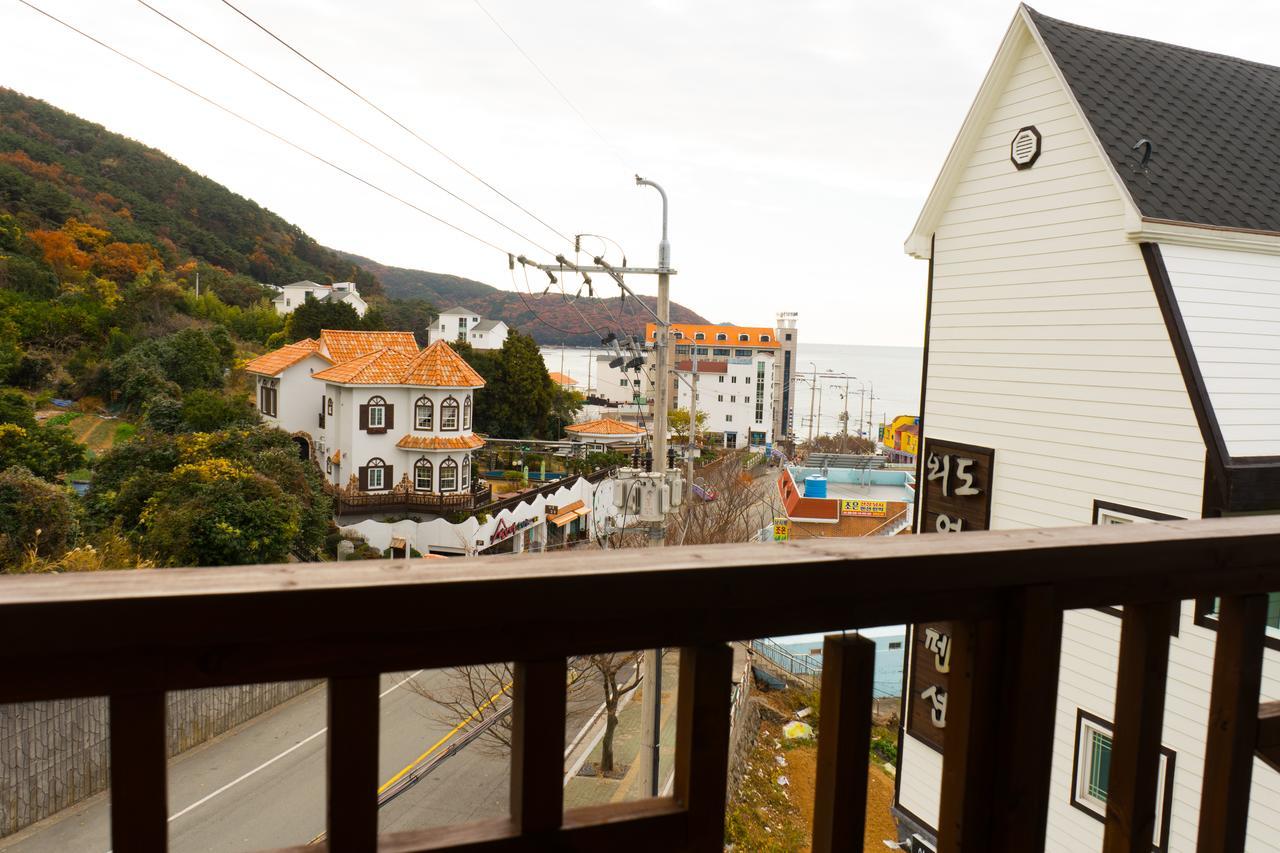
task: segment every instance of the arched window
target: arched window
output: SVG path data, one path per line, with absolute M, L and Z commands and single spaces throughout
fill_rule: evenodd
M 414 468 L 414 487 L 417 492 L 431 492 L 433 489 L 433 466 L 431 462 L 428 458 L 424 457 L 416 461 Z
M 363 491 L 375 491 L 384 490 L 390 487 L 392 472 L 391 466 L 387 465 L 383 459 L 375 457 L 370 459 L 366 465 L 360 468 L 358 473 L 359 485 Z
M 461 464 L 461 486 L 464 491 L 469 486 L 470 476 L 470 468 L 471 468 L 469 455 L 464 454 Z
M 716 333 L 716 341 L 727 341 L 728 337 L 726 333 Z
M 741 342 L 749 342 L 749 334 L 743 333 L 738 334 L 738 340 Z
M 442 493 L 447 492 L 455 492 L 458 488 L 458 464 L 450 457 L 441 463 L 439 468 L 440 478 L 440 490 Z
M 705 340 L 705 333 L 701 332 L 698 332 L 694 334 L 695 340 Z
M 462 429 L 466 430 L 471 429 L 472 423 L 472 401 L 469 395 L 464 400 L 462 410 Z
M 457 431 L 459 428 L 459 404 L 456 398 L 450 396 L 443 401 L 440 406 L 440 429 L 444 431 Z
M 372 396 L 365 405 L 360 406 L 360 428 L 370 432 L 385 432 L 393 427 L 393 406 L 389 405 L 382 396 Z
M 770 342 L 771 340 L 771 336 L 767 334 L 763 334 L 762 336 L 761 334 L 761 341 L 764 342 Z
M 684 335 L 681 331 L 677 330 L 673 332 L 674 339 L 683 339 Z
M 422 430 L 430 430 L 434 429 L 434 405 L 431 399 L 426 396 L 422 396 L 415 401 L 415 429 Z

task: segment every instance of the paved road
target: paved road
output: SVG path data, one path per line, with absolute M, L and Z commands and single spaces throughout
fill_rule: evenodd
M 177 853 L 273 848 L 306 843 L 324 829 L 326 691 L 322 685 L 212 741 L 172 759 L 169 766 L 170 816 L 170 849 Z M 380 832 L 389 832 L 503 816 L 508 813 L 509 761 L 478 739 L 380 811 Z M 450 679 L 447 670 L 382 676 L 379 777 L 386 782 L 455 729 L 441 720 L 439 709 L 412 689 L 416 685 L 438 692 Z M 0 842 L 4 853 L 103 853 L 110 848 L 108 794 L 101 794 Z M 576 737 L 599 702 L 594 686 L 589 693 L 578 693 L 566 729 L 566 737 Z

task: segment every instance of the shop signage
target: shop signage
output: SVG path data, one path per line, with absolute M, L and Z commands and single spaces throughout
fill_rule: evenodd
M 989 529 L 994 453 L 993 449 L 927 439 L 921 473 L 921 533 L 951 533 Z M 910 674 L 910 702 L 907 719 L 907 733 L 942 752 L 947 718 L 947 705 L 953 626 L 948 622 L 914 624 L 912 631 Z
M 774 541 L 781 542 L 789 541 L 790 535 L 790 520 L 787 518 L 774 518 L 773 527 L 773 537 Z
M 516 533 L 525 529 L 541 521 L 540 516 L 531 516 L 513 524 L 504 519 L 500 520 L 497 524 L 494 531 L 489 540 L 489 544 L 492 545 L 511 537 Z
M 856 499 L 841 499 L 841 516 L 868 517 L 884 517 L 887 513 L 887 503 L 883 501 Z

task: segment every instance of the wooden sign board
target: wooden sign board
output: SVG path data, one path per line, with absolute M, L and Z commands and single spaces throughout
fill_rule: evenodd
M 920 533 L 958 532 L 989 529 L 994 455 L 994 449 L 927 439 L 917 491 L 922 496 Z M 914 624 L 912 633 L 907 729 L 908 733 L 939 751 L 943 750 L 952 637 L 951 622 Z

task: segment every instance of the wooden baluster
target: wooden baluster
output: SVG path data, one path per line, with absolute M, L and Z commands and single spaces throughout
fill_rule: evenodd
M 974 853 L 1033 853 L 1044 849 L 1047 820 L 1061 639 L 1062 615 L 1051 587 L 1032 587 L 1018 592 L 1002 605 L 1002 618 L 954 625 L 947 701 L 938 851 Z
M 374 853 L 377 846 L 377 806 L 379 735 L 379 675 L 375 674 L 335 677 L 328 681 L 327 811 L 328 850 L 332 853 Z
M 1115 717 L 1107 801 L 1103 853 L 1149 853 L 1155 830 L 1157 785 L 1162 733 L 1170 632 L 1177 614 L 1167 601 L 1125 606 L 1122 620 L 1121 641 L 1117 674 Z
M 1259 704 L 1257 723 L 1257 732 L 1256 755 L 1273 769 L 1280 773 L 1280 701 L 1271 701 Z
M 824 641 L 820 702 L 821 733 L 818 740 L 812 849 L 817 853 L 861 849 L 863 844 L 867 790 L 867 758 L 869 751 L 876 647 L 874 641 L 858 635 L 844 636 L 827 636 Z
M 1221 599 L 1207 734 L 1197 850 L 1201 853 L 1227 853 L 1244 850 L 1254 752 L 1258 741 L 1258 707 L 1264 652 L 1268 596 L 1263 594 L 1228 596 Z
M 112 848 L 131 853 L 165 853 L 168 839 L 166 715 L 166 695 L 163 690 L 140 693 L 111 694 L 109 698 L 110 746 L 110 812 Z
M 566 717 L 567 666 L 565 658 L 518 663 L 514 665 L 511 755 L 510 816 L 522 834 L 552 831 L 562 826 L 564 775 L 564 737 Z
M 730 726 L 732 651 L 726 643 L 684 648 L 680 652 L 677 710 L 677 736 L 675 762 L 674 797 L 689 811 L 689 845 L 686 849 L 696 851 L 719 851 L 723 850 Z

